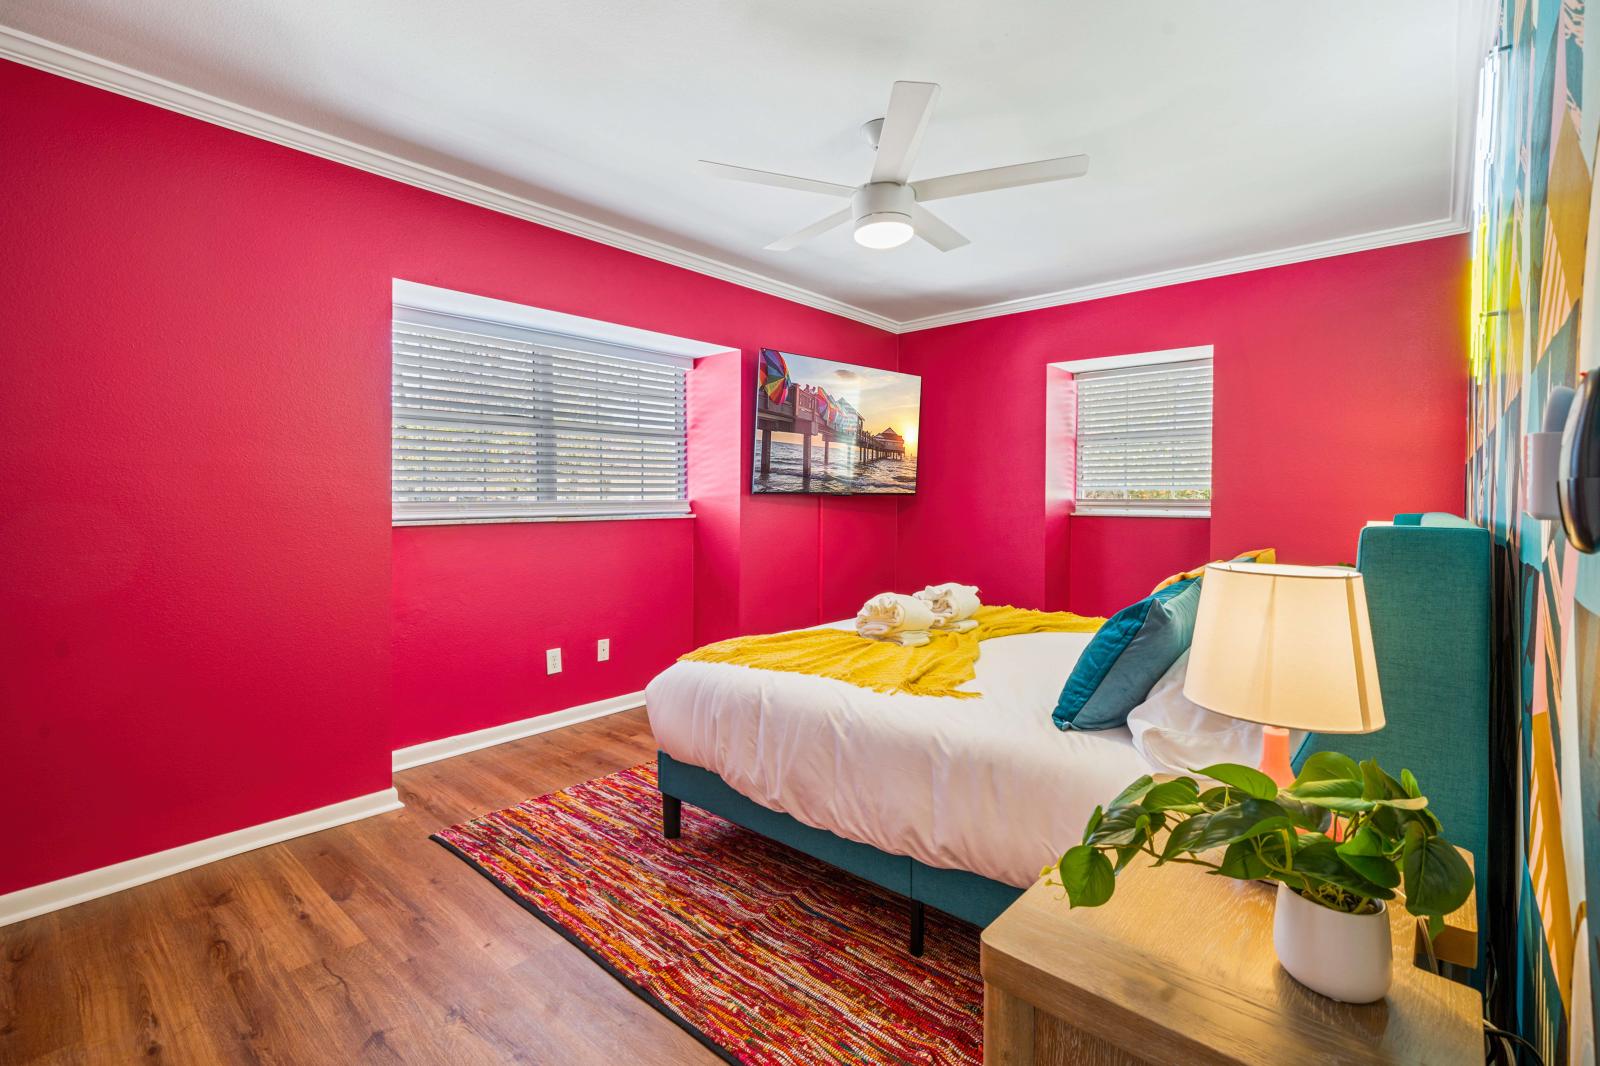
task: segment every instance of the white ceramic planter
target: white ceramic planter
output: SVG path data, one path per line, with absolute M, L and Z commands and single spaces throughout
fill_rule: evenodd
M 1389 918 L 1383 903 L 1375 914 L 1355 915 L 1335 911 L 1300 896 L 1286 885 L 1279 883 L 1275 907 L 1274 944 L 1280 963 L 1291 976 L 1314 991 L 1343 1002 L 1368 1003 L 1383 998 L 1390 986 L 1392 975 L 1392 947 Z

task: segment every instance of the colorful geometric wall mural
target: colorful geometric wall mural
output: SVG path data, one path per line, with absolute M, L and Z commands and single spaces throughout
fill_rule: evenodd
M 1520 793 L 1515 956 L 1504 975 L 1516 1027 L 1540 1049 L 1546 1064 L 1594 1061 L 1596 946 L 1586 910 L 1600 895 L 1600 559 L 1576 553 L 1556 522 L 1535 520 L 1523 510 L 1521 460 L 1523 433 L 1540 428 L 1550 387 L 1576 384 L 1578 375 L 1600 363 L 1600 323 L 1583 322 L 1582 303 L 1599 304 L 1600 268 L 1584 264 L 1600 247 L 1591 225 L 1591 196 L 1600 103 L 1600 42 L 1585 41 L 1583 0 L 1506 0 L 1496 47 L 1485 66 L 1480 125 L 1473 272 L 1472 390 L 1468 498 L 1472 517 L 1492 530 L 1505 555 L 1499 601 L 1509 606 L 1518 654 L 1505 656 L 1518 731 Z

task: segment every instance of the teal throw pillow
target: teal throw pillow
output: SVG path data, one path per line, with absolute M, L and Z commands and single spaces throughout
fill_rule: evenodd
M 1101 627 L 1076 663 L 1053 712 L 1053 721 L 1061 730 L 1102 730 L 1124 725 L 1129 713 L 1146 699 L 1153 686 L 1191 644 L 1201 591 L 1201 579 L 1197 577 L 1173 584 L 1118 612 Z

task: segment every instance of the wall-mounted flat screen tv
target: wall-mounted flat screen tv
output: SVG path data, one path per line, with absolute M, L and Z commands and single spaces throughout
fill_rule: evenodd
M 920 414 L 920 377 L 764 349 L 759 356 L 754 433 L 752 493 L 829 494 L 910 494 L 916 492 L 918 437 Z

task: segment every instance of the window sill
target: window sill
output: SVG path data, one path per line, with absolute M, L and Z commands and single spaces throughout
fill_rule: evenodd
M 685 513 L 631 514 L 623 515 L 570 515 L 457 517 L 392 519 L 392 528 L 489 524 L 560 523 L 587 522 L 672 520 L 692 519 L 696 516 L 691 512 Z
M 1182 519 L 1209 519 L 1211 515 L 1209 509 L 1204 510 L 1165 508 L 1142 508 L 1107 506 L 1089 506 L 1079 505 L 1074 507 L 1072 514 L 1076 516 L 1093 517 L 1124 517 Z

